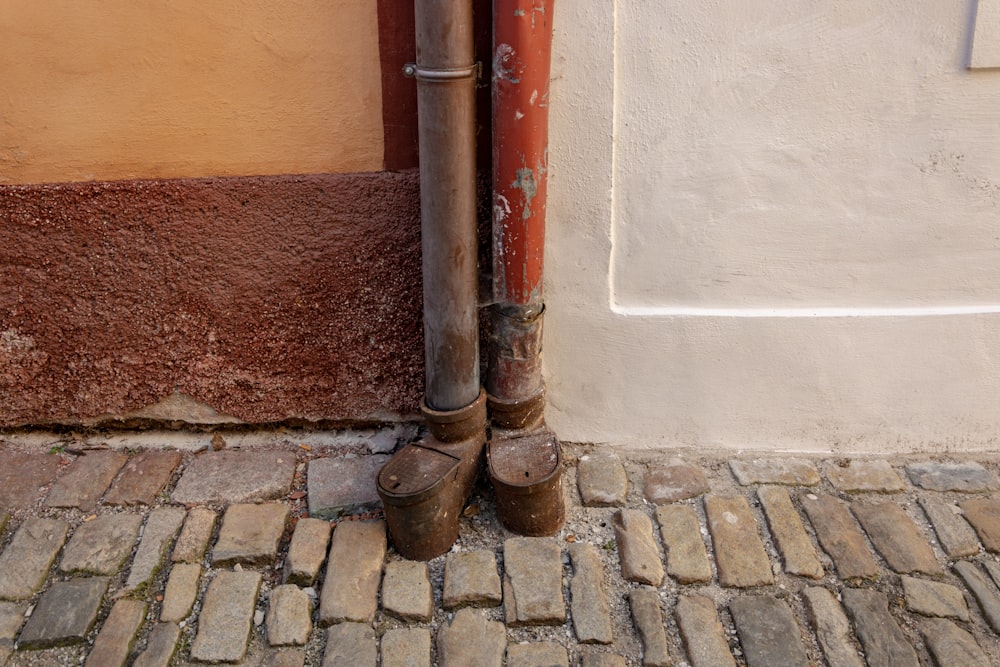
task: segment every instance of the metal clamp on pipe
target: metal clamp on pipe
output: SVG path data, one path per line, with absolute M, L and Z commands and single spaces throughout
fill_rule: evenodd
M 423 67 L 415 63 L 406 63 L 401 71 L 406 78 L 413 78 L 419 81 L 436 82 L 444 82 L 472 78 L 481 79 L 482 64 L 478 62 L 470 66 L 459 68 L 435 68 Z

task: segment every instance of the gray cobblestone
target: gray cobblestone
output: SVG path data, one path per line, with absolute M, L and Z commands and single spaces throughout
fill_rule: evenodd
M 871 578 L 878 576 L 879 570 L 862 534 L 843 501 L 825 494 L 807 494 L 802 497 L 802 504 L 816 533 L 819 543 L 833 561 L 839 576 L 844 579 Z
M 302 646 L 308 642 L 312 628 L 311 612 L 312 604 L 307 594 L 295 585 L 288 584 L 278 586 L 271 591 L 266 621 L 266 630 L 268 642 L 272 646 Z
M 40 649 L 81 643 L 94 625 L 105 593 L 109 584 L 108 577 L 88 577 L 55 582 L 43 595 L 21 631 L 18 642 L 21 649 Z
M 727 497 L 709 495 L 704 499 L 709 531 L 712 536 L 713 546 L 720 584 L 729 587 L 748 587 L 768 585 L 774 582 L 771 565 L 760 538 L 756 522 L 745 499 L 741 496 Z
M 623 506 L 626 501 L 628 479 L 623 465 L 619 457 L 613 453 L 602 452 L 583 456 L 577 464 L 577 483 L 583 505 L 588 507 Z
M 831 466 L 827 469 L 827 476 L 834 487 L 841 491 L 852 493 L 868 492 L 893 493 L 903 491 L 905 487 L 904 482 L 887 461 L 883 460 L 869 461 L 852 460 L 847 467 Z
M 732 655 L 714 602 L 709 598 L 699 595 L 680 595 L 675 608 L 675 618 L 692 667 L 737 667 Z
M 701 469 L 691 465 L 680 463 L 674 463 L 669 465 L 651 467 L 646 473 L 644 483 L 644 493 L 646 498 L 650 503 L 661 505 L 696 497 L 709 491 L 709 486 L 706 478 Z
M 146 606 L 141 600 L 121 599 L 115 603 L 96 638 L 86 662 L 86 667 L 122 667 L 127 661 L 137 633 L 145 618 Z
M 312 586 L 316 579 L 325 561 L 332 528 L 329 522 L 321 519 L 303 518 L 297 522 L 290 544 L 285 563 L 284 576 L 284 582 L 304 586 Z
M 712 570 L 698 518 L 694 509 L 687 505 L 679 504 L 658 507 L 655 514 L 666 554 L 667 573 L 681 583 L 685 584 L 712 581 Z
M 365 623 L 344 622 L 330 627 L 327 633 L 327 642 L 322 667 L 376 667 L 378 659 L 378 649 L 374 632 L 370 625 Z
M 502 623 L 485 619 L 481 611 L 470 608 L 464 608 L 456 612 L 451 623 L 442 627 L 438 634 L 438 650 L 440 667 L 502 667 L 507 646 L 506 631 Z
M 324 626 L 345 621 L 369 623 L 374 619 L 378 604 L 378 593 L 387 546 L 384 521 L 360 522 L 345 521 L 340 523 L 334 531 L 327 563 L 326 576 L 321 595 L 319 624 Z
M 481 550 L 477 551 L 448 554 L 444 573 L 443 608 L 454 609 L 465 606 L 488 607 L 498 606 L 502 600 L 502 589 L 495 556 L 492 552 Z
M 964 597 L 961 590 L 949 584 L 906 576 L 902 576 L 901 580 L 908 610 L 927 616 L 951 618 L 956 618 L 963 621 L 969 621 L 969 611 Z
M 570 545 L 569 550 L 573 566 L 573 576 L 570 583 L 571 609 L 573 622 L 577 640 L 581 643 L 611 644 L 613 640 L 612 621 L 604 584 L 604 564 L 596 546 L 589 544 L 578 543 Z
M 784 601 L 768 596 L 741 596 L 732 599 L 729 605 L 748 667 L 809 667 L 808 657 L 800 638 L 801 633 L 790 608 Z
M 387 630 L 381 640 L 381 667 L 431 667 L 431 634 L 428 629 L 417 627 L 408 627 Z
M 508 625 L 551 625 L 565 622 L 566 610 L 562 592 L 562 561 L 559 543 L 550 538 L 516 537 L 507 539 L 504 544 L 504 576 L 503 583 L 505 616 Z
M 130 589 L 149 581 L 154 574 L 159 570 L 168 547 L 184 521 L 185 513 L 183 509 L 175 507 L 160 507 L 151 511 L 145 525 L 137 552 L 133 558 L 126 585 Z
M 977 498 L 964 501 L 960 505 L 967 521 L 971 524 L 983 545 L 989 552 L 1000 553 L 1000 500 L 992 498 Z
M 821 587 L 809 587 L 802 592 L 819 644 L 830 667 L 866 667 L 854 642 L 849 622 L 841 605 L 830 591 Z
M 784 570 L 789 573 L 817 579 L 822 577 L 824 572 L 818 556 L 786 489 L 781 487 L 760 487 L 757 492 L 775 543 L 784 560 Z
M 990 661 L 979 646 L 973 636 L 949 620 L 934 618 L 925 620 L 920 623 L 920 630 L 925 639 L 928 648 L 938 667 L 990 667 Z
M 660 599 L 656 589 L 646 586 L 632 590 L 629 594 L 630 607 L 633 623 L 640 637 L 643 649 L 642 664 L 646 667 L 668 667 L 671 663 L 660 603 Z
M 935 491 L 980 492 L 992 491 L 1000 489 L 1000 482 L 995 475 L 976 462 L 948 463 L 927 462 L 908 465 L 906 470 L 913 484 L 925 489 Z
M 206 662 L 240 662 L 245 655 L 261 580 L 260 573 L 247 571 L 235 572 L 224 571 L 217 574 L 208 587 L 198 621 L 198 630 L 191 647 L 191 659 Z
M 15 533 L 11 541 L 0 556 L 0 600 L 21 600 L 29 598 L 41 587 L 57 555 L 65 542 L 69 529 L 69 524 L 62 520 L 28 517 Z
M 136 658 L 133 667 L 168 667 L 176 651 L 178 641 L 180 637 L 180 627 L 174 623 L 157 623 L 151 631 L 145 648 Z
M 67 573 L 81 573 L 111 575 L 117 573 L 131 553 L 138 536 L 142 520 L 141 514 L 115 514 L 96 518 L 77 527 L 65 548 L 58 570 Z
M 508 644 L 506 667 L 569 667 L 568 655 L 565 648 L 556 642 L 530 642 L 519 644 Z
M 622 575 L 626 580 L 658 587 L 662 583 L 664 575 L 663 564 L 653 534 L 653 528 L 650 517 L 640 510 L 626 509 L 615 512 L 613 523 L 617 541 Z
M 772 459 L 734 459 L 730 461 L 730 468 L 738 482 L 745 486 L 755 484 L 776 484 L 796 486 L 812 486 L 818 484 L 821 480 L 819 475 L 812 463 L 801 459 L 789 458 L 776 458 Z
M 961 510 L 958 506 L 921 497 L 920 504 L 932 525 L 943 550 L 951 558 L 961 558 L 977 554 L 979 550 L 979 544 L 974 531 L 961 515 Z
M 903 574 L 918 572 L 928 574 L 941 574 L 942 570 L 927 540 L 906 512 L 897 503 L 887 502 L 874 505 L 855 503 L 851 507 L 876 549 L 894 571 Z
M 844 605 L 853 622 L 855 632 L 862 644 L 869 667 L 920 667 L 916 653 L 907 638 L 889 612 L 887 596 L 883 593 L 867 589 L 845 588 L 842 594 Z
M 382 607 L 388 614 L 407 621 L 427 622 L 431 620 L 433 609 L 433 595 L 426 563 L 411 561 L 394 561 L 386 564 L 382 585 Z
M 214 567 L 225 567 L 238 563 L 256 566 L 269 565 L 275 563 L 281 538 L 284 532 L 290 511 L 287 505 L 280 503 L 267 503 L 263 504 L 232 504 L 225 512 L 218 538 L 212 552 L 212 562 Z
M 967 561 L 961 561 L 954 564 L 954 568 L 976 600 L 986 620 L 995 632 L 1000 633 L 1000 599 L 982 571 L 974 563 Z
M 194 458 L 184 471 L 171 496 L 174 502 L 187 505 L 197 505 L 259 502 L 283 497 L 289 492 L 295 471 L 295 455 L 282 451 L 232 450 L 205 453 Z
M 172 568 L 166 586 L 159 620 L 166 622 L 180 622 L 187 618 L 191 611 L 198 594 L 201 574 L 201 566 L 196 563 L 177 563 Z
M 172 561 L 194 563 L 202 560 L 212 536 L 217 518 L 216 512 L 208 508 L 197 507 L 188 511 L 183 527 L 172 552 Z
M 126 454 L 113 451 L 93 451 L 77 458 L 66 472 L 55 481 L 45 499 L 45 505 L 49 507 L 75 507 L 86 512 L 92 511 L 96 506 L 118 472 L 128 459 Z

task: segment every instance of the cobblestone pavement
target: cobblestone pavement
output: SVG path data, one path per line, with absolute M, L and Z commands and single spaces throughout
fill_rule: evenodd
M 263 666 L 580 665 L 767 666 L 986 666 L 1000 663 L 1000 455 L 915 455 L 887 460 L 721 454 L 716 457 L 692 450 L 631 452 L 575 445 L 564 446 L 567 525 L 553 538 L 522 538 L 498 525 L 489 488 L 480 488 L 464 512 L 459 540 L 450 552 L 425 564 L 402 560 L 387 537 L 370 476 L 386 458 L 360 447 L 311 447 L 290 434 L 284 444 L 248 449 L 227 448 L 220 439 L 202 451 L 83 449 L 60 443 L 48 450 L 0 440 L 0 665 L 168 666 L 219 662 Z

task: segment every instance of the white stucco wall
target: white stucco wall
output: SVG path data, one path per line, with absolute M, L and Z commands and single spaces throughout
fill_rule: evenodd
M 747 449 L 884 452 L 930 449 L 997 449 L 1000 411 L 1000 71 L 969 71 L 975 1 L 877 0 L 868 3 L 734 0 L 702 3 L 558 2 L 552 83 L 545 362 L 549 396 L 548 421 L 564 439 L 628 445 L 704 445 Z

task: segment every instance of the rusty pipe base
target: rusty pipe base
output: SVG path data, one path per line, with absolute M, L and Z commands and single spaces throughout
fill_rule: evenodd
M 524 399 L 503 399 L 487 394 L 487 404 L 491 422 L 499 429 L 525 431 L 532 430 L 541 426 L 544 415 L 545 403 L 545 393 L 543 388 L 534 395 Z
M 461 513 L 471 493 L 482 466 L 485 432 L 481 429 L 478 434 L 463 441 L 441 442 L 432 436 L 404 447 L 379 471 L 376 482 L 378 494 L 382 500 L 387 524 L 394 546 L 401 555 L 411 560 L 429 560 L 446 552 L 457 539 Z
M 470 404 L 460 409 L 447 411 L 436 410 L 428 406 L 425 399 L 421 400 L 420 409 L 429 429 L 435 438 L 441 442 L 458 442 L 472 438 L 485 431 L 485 427 L 487 411 L 487 399 L 485 390 L 480 389 L 478 397 Z
M 508 530 L 525 536 L 548 536 L 556 534 L 565 523 L 565 504 L 561 482 L 562 460 L 560 445 L 552 432 L 543 428 L 528 435 L 494 438 L 489 444 L 487 450 L 487 467 L 496 496 L 498 517 Z

